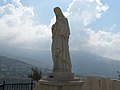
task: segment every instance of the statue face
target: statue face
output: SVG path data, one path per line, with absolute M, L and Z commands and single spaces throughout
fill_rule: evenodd
M 55 7 L 57 8 L 54 8 L 55 15 L 58 16 L 62 17 L 63 15 L 61 9 L 59 7 Z

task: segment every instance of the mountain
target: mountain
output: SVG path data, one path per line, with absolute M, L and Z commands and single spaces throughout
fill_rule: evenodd
M 51 54 L 50 50 L 46 50 L 45 52 L 45 50 L 41 50 L 27 49 L 22 49 L 10 47 L 2 48 L 0 45 L 1 50 L 0 51 L 0 55 L 3 56 L 11 57 L 15 59 L 18 59 L 22 61 L 26 62 L 35 66 L 40 67 L 46 68 L 47 67 L 51 68 L 52 61 L 51 58 Z
M 1 81 L 5 80 L 9 81 L 10 79 L 11 81 L 18 80 L 28 80 L 28 73 L 32 72 L 31 71 L 32 66 L 33 67 L 32 65 L 28 64 L 25 62 L 18 60 L 8 57 L 4 56 L 0 56 L 0 79 Z
M 120 61 L 111 59 L 105 57 L 99 56 L 99 55 L 87 52 L 80 52 L 75 51 L 73 52 L 72 53 L 72 57 L 71 57 L 73 65 L 73 71 L 78 74 L 82 75 L 91 76 L 99 76 L 106 77 L 117 78 L 118 76 L 117 71 L 120 71 Z
M 117 71 L 120 71 L 120 62 L 119 60 L 115 60 L 108 58 L 100 56 L 99 55 L 88 52 L 78 51 L 70 51 L 71 59 L 72 63 L 72 67 L 73 71 L 74 72 L 79 75 L 83 75 L 88 76 L 88 75 L 93 76 L 102 76 L 106 77 L 117 78 L 118 76 Z M 10 53 L 11 50 L 6 49 L 6 51 L 2 50 L 0 53 L 0 55 L 4 55 L 12 57 L 28 63 L 35 66 L 40 66 L 44 68 L 48 68 L 51 69 L 52 67 L 52 62 L 51 51 L 49 50 L 43 51 L 45 50 L 40 50 L 24 49 L 19 49 L 15 52 Z

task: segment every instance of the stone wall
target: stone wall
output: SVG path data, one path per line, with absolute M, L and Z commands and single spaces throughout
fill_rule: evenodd
M 84 82 L 83 87 L 82 85 L 82 90 L 120 90 L 120 81 L 118 80 L 113 80 L 104 78 L 94 77 L 86 77 L 82 79 Z
M 76 87 L 73 87 L 68 89 L 62 88 L 64 89 L 55 89 L 51 88 L 53 89 L 49 88 L 50 89 L 41 89 L 41 85 L 44 84 L 45 85 L 47 85 L 42 82 L 42 84 L 39 82 L 41 81 L 37 82 L 36 83 L 35 85 L 37 86 L 33 89 L 36 90 L 120 90 L 120 80 L 112 80 L 107 78 L 95 77 L 86 77 L 80 80 L 85 82 L 83 84 L 81 89 L 80 87 L 76 89 L 74 88 Z M 47 88 L 47 86 L 50 86 L 52 84 L 53 87 L 53 84 L 53 83 L 48 82 L 48 84 L 51 84 L 49 85 L 45 86 L 45 88 Z M 64 88 L 64 84 L 60 84 L 63 86 Z M 57 85 L 56 82 L 55 84 Z M 68 84 L 67 82 L 66 84 Z M 56 88 L 55 85 L 54 86 Z

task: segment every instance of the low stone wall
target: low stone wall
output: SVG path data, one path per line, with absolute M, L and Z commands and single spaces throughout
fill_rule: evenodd
M 120 80 L 113 80 L 105 78 L 97 77 L 86 77 L 80 80 L 84 82 L 81 89 L 80 87 L 76 89 L 74 88 L 76 87 L 74 87 L 67 89 L 64 88 L 60 89 L 52 89 L 54 88 L 50 89 L 51 88 L 47 89 L 41 89 L 41 87 L 42 83 L 41 85 L 39 80 L 39 82 L 36 82 L 35 86 L 37 86 L 33 89 L 36 90 L 120 90 Z M 54 83 L 50 83 L 50 81 L 48 84 L 52 84 Z M 64 86 L 63 87 L 65 86 L 62 84 L 60 84 Z M 57 85 L 56 82 L 55 84 Z M 44 87 L 47 88 L 46 86 Z M 68 84 L 67 82 L 66 84 Z M 48 86 L 50 85 L 47 85 Z
M 120 90 L 120 81 L 118 80 L 113 80 L 104 78 L 94 77 L 86 77 L 82 79 L 84 82 L 83 87 L 82 85 L 82 90 Z

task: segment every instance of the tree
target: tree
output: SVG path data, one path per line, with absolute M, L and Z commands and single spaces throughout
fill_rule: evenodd
M 117 72 L 119 75 L 118 76 L 119 81 L 120 79 L 120 73 L 118 70 Z
M 38 80 L 40 80 L 42 76 L 42 71 L 40 70 L 36 67 L 37 68 L 32 68 L 31 71 L 32 69 L 32 73 L 27 75 L 29 76 L 28 77 L 32 79 L 33 80 L 38 82 Z

